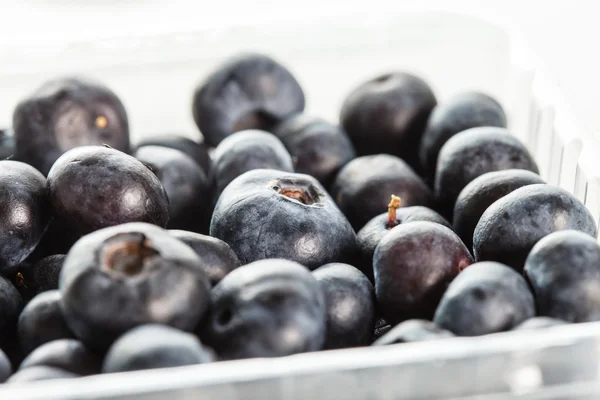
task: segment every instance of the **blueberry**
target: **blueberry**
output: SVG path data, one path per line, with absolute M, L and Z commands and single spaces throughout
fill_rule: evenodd
M 341 123 L 351 139 L 358 153 L 364 155 L 385 153 L 395 155 L 401 158 L 415 170 L 419 170 L 418 155 L 419 145 L 429 117 L 437 103 L 434 93 L 424 80 L 408 73 L 400 72 L 392 72 L 372 79 L 362 84 L 349 94 L 344 103 L 340 115 Z
M 0 276 L 0 343 L 4 342 L 8 337 L 10 332 L 18 318 L 23 306 L 23 301 L 18 291 L 10 281 Z
M 73 338 L 73 334 L 66 323 L 62 307 L 62 298 L 61 293 L 57 290 L 52 290 L 40 294 L 33 298 L 23 309 L 18 319 L 17 329 L 20 344 L 26 355 L 32 352 L 32 351 L 45 343 L 59 339 Z
M 578 199 L 564 189 L 555 186 L 543 184 L 534 184 L 517 189 L 493 203 L 482 215 L 474 231 L 473 244 L 474 255 L 477 261 L 496 261 L 510 266 L 521 272 L 527 256 L 534 245 L 545 236 L 553 232 L 568 229 L 578 230 L 596 238 L 597 233 L 595 221 L 589 211 Z
M 481 216 L 489 206 L 502 197 L 521 187 L 533 184 L 540 184 L 544 183 L 543 179 L 535 173 L 530 171 L 518 169 L 510 169 L 501 171 L 489 172 L 477 177 L 464 187 L 458 196 L 454 206 L 453 219 L 453 224 L 454 230 L 461 238 L 467 247 L 471 249 L 473 246 L 473 234 L 476 226 Z
M 227 185 L 237 177 L 248 171 L 258 169 L 272 169 L 289 172 L 294 172 L 292 158 L 279 139 L 267 132 L 256 130 L 247 130 L 232 134 L 221 142 L 214 152 L 213 178 L 216 189 L 216 196 L 220 195 Z
M 440 215 L 436 212 L 424 206 L 415 206 L 398 208 L 401 203 L 401 199 L 393 194 L 392 198 L 388 206 L 388 212 L 379 215 L 373 218 L 357 232 L 357 237 L 359 252 L 357 267 L 373 282 L 373 256 L 376 247 L 384 236 L 394 227 L 401 224 L 416 221 L 428 221 L 438 223 L 447 227 L 451 228 L 450 224 Z
M 137 143 L 136 149 L 139 149 L 145 146 L 161 146 L 181 151 L 191 158 L 200 166 L 207 177 L 210 176 L 212 162 L 209 153 L 209 146 L 203 141 L 196 141 L 184 136 L 173 134 L 162 134 L 156 135 L 147 136 Z
M 411 318 L 431 319 L 442 295 L 452 280 L 473 261 L 471 255 L 458 236 L 448 228 L 440 224 L 426 221 L 417 221 L 396 226 L 385 235 L 375 249 L 373 267 L 378 309 L 382 316 L 393 325 Z
M 335 125 L 323 119 L 306 114 L 298 114 L 284 121 L 274 128 L 273 132 L 282 142 L 292 156 L 295 171 L 315 177 L 327 189 L 332 183 L 338 171 L 347 163 L 356 157 L 355 151 L 347 135 L 339 125 Z
M 134 158 L 117 150 L 99 146 L 84 146 L 69 151 L 59 158 L 48 175 L 47 185 L 51 202 L 58 217 L 64 221 L 63 228 L 68 231 L 74 231 L 81 235 L 106 227 L 129 222 L 147 222 L 166 227 L 169 211 L 169 202 L 166 193 L 159 180 L 150 169 Z
M 68 325 L 82 342 L 93 350 L 105 350 L 118 337 L 135 326 L 151 323 L 160 323 L 189 331 L 194 330 L 209 306 L 210 284 L 197 256 L 191 248 L 169 235 L 167 231 L 147 223 L 130 223 L 100 230 L 85 236 L 75 243 L 67 255 L 61 273 L 59 287 L 63 295 L 63 308 Z
M 0 384 L 5 382 L 10 376 L 12 373 L 12 367 L 10 362 L 8 358 L 5 353 L 1 350 L 0 351 Z
M 292 261 L 279 259 L 257 261 L 243 266 L 231 272 L 212 291 L 212 309 L 204 324 L 200 338 L 215 350 L 222 359 L 237 359 L 257 357 L 275 357 L 320 350 L 324 343 L 326 335 L 326 306 L 322 289 L 317 281 L 305 267 Z
M 439 153 L 434 188 L 436 201 L 443 215 L 451 217 L 458 196 L 461 190 L 474 179 L 488 172 L 512 169 L 523 169 L 538 173 L 538 169 L 533 157 L 522 143 L 503 128 L 487 127 L 471 128 L 455 135 L 446 142 Z
M 2 223 L 0 230 L 0 274 L 11 275 L 16 272 L 16 266 L 34 251 L 48 225 L 50 213 L 45 177 L 32 167 L 24 163 L 2 159 L 0 163 L 0 185 L 3 189 L 0 193 L 0 219 Z
M 581 232 L 570 230 L 565 230 L 549 234 L 538 242 L 532 249 L 526 260 L 524 272 L 532 287 L 536 300 L 538 315 L 555 318 L 570 322 L 587 322 L 600 320 L 600 299 L 597 294 L 600 289 L 600 246 L 595 238 Z
M 470 128 L 488 126 L 505 128 L 507 123 L 506 116 L 502 107 L 496 100 L 485 94 L 476 92 L 466 92 L 454 96 L 444 103 L 436 107 L 432 112 L 421 140 L 419 152 L 419 157 L 424 174 L 428 181 L 433 181 L 437 163 L 438 155 L 443 145 L 454 135 Z
M 16 146 L 15 142 L 14 133 L 11 129 L 8 128 L 4 129 L 0 129 L 0 158 L 1 160 L 13 158 L 16 153 Z
M 212 350 L 205 348 L 194 335 L 167 326 L 156 324 L 150 324 L 137 327 L 129 331 L 119 338 L 110 348 L 104 360 L 102 372 L 109 373 L 182 366 L 208 363 L 214 361 L 214 355 Z
M 430 190 L 415 172 L 401 159 L 391 155 L 381 154 L 359 157 L 351 161 L 343 167 L 337 176 L 332 187 L 331 192 L 341 210 L 348 218 L 355 230 L 359 230 L 370 220 L 386 209 L 391 193 L 401 197 L 403 207 L 419 205 L 428 206 L 432 204 L 433 198 Z
M 33 297 L 40 293 L 58 289 L 58 284 L 59 276 L 65 256 L 64 254 L 55 254 L 43 258 L 33 263 L 21 263 L 18 268 L 18 271 L 15 277 L 15 285 L 19 291 L 25 302 L 29 302 Z
M 313 271 L 313 275 L 320 283 L 324 291 L 327 317 L 326 341 L 323 349 L 333 349 L 368 345 L 372 334 L 375 321 L 375 296 L 372 284 L 364 274 L 354 267 L 348 264 L 338 263 L 331 263 L 318 268 Z
M 58 368 L 47 366 L 34 366 L 29 368 L 23 369 L 18 371 L 9 378 L 6 383 L 9 384 L 22 384 L 30 382 L 49 380 L 78 378 L 80 375 Z
M 459 336 L 475 336 L 510 330 L 517 325 L 535 315 L 535 305 L 533 296 L 524 278 L 518 273 L 509 267 L 496 262 L 480 262 L 470 266 L 460 274 L 450 285 L 444 294 L 435 314 L 434 321 L 440 327 L 448 330 Z
M 201 261 L 201 265 L 213 287 L 215 285 L 233 270 L 241 265 L 240 261 L 228 244 L 221 240 L 213 237 L 192 232 L 177 230 L 168 230 L 169 234 L 173 237 L 181 241 L 193 249 Z
M 196 88 L 193 99 L 193 116 L 198 127 L 210 145 L 216 146 L 226 137 L 232 133 L 247 129 L 262 129 L 269 130 L 280 121 L 304 109 L 305 101 L 303 92 L 298 82 L 286 68 L 268 56 L 259 54 L 241 54 L 228 60 L 206 78 L 204 82 Z
M 125 109 L 118 97 L 106 87 L 96 82 L 70 77 L 50 81 L 41 86 L 36 92 L 17 105 L 13 115 L 14 132 L 16 143 L 17 158 L 32 165 L 46 175 L 55 161 L 66 151 L 79 146 L 105 144 L 125 152 L 130 150 L 128 121 Z
M 46 343 L 37 348 L 25 358 L 19 367 L 19 370 L 29 369 L 33 367 L 42 366 L 57 368 L 75 374 L 83 376 L 98 374 L 101 372 L 103 358 L 86 348 L 84 344 L 77 340 L 73 339 L 58 339 Z
M 434 323 L 426 320 L 413 319 L 402 322 L 394 327 L 390 331 L 373 343 L 373 346 L 378 346 L 402 343 L 406 343 L 426 341 L 454 337 L 453 333 L 441 328 Z
M 134 155 L 137 159 L 151 168 L 158 178 L 165 190 L 169 201 L 169 218 L 167 227 L 171 229 L 184 229 L 198 232 L 207 231 L 208 220 L 207 209 L 210 203 L 210 185 L 201 167 L 197 164 L 187 155 L 181 151 L 164 147 L 147 145 L 137 149 Z
M 343 262 L 354 259 L 356 252 L 356 239 L 354 231 L 347 220 L 317 180 L 307 175 L 270 170 L 252 170 L 235 179 L 224 191 L 220 197 L 212 217 L 210 234 L 229 244 L 243 264 L 265 258 L 283 258 L 298 262 L 312 270 L 329 262 Z
M 514 327 L 513 330 L 532 330 L 543 329 L 551 327 L 565 325 L 569 323 L 559 319 L 547 317 L 533 317 L 526 320 L 520 324 Z

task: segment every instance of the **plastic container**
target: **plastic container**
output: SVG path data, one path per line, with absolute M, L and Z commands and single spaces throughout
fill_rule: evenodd
M 600 206 L 598 143 L 580 127 L 554 85 L 517 35 L 501 26 L 475 18 L 453 14 L 424 12 L 385 16 L 376 20 L 357 15 L 326 19 L 303 27 L 283 21 L 268 24 L 268 29 L 247 23 L 220 30 L 209 27 L 167 34 L 76 41 L 60 46 L 6 48 L 1 56 L 12 61 L 0 66 L 0 125 L 10 125 L 10 113 L 16 103 L 46 79 L 74 72 L 98 78 L 116 91 L 128 109 L 134 141 L 148 133 L 179 132 L 196 138 L 198 134 L 191 116 L 191 97 L 195 84 L 220 61 L 238 51 L 254 50 L 269 53 L 291 68 L 307 92 L 308 111 L 335 120 L 343 98 L 358 82 L 390 69 L 412 71 L 429 81 L 440 101 L 457 92 L 471 89 L 485 91 L 503 102 L 509 118 L 509 127 L 535 154 L 542 176 L 550 183 L 565 187 L 586 203 L 598 222 Z M 259 359 L 182 368 L 90 377 L 67 381 L 38 382 L 22 386 L 0 386 L 0 399 L 225 399 L 362 399 L 503 398 L 509 394 L 545 399 L 600 398 L 599 366 L 600 322 L 562 327 L 536 332 L 515 332 L 476 338 L 452 339 L 429 343 L 313 353 L 272 360 Z

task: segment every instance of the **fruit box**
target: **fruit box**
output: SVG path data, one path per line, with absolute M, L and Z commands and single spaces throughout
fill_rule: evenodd
M 281 22 L 270 24 L 268 28 L 242 24 L 222 30 L 200 28 L 196 31 L 90 41 L 80 40 L 58 47 L 6 49 L 3 58 L 13 60 L 0 69 L 0 126 L 9 126 L 14 105 L 47 78 L 75 72 L 96 77 L 115 90 L 128 108 L 134 143 L 146 134 L 175 131 L 193 137 L 198 134 L 191 115 L 192 89 L 220 60 L 238 51 L 255 50 L 273 55 L 291 69 L 306 91 L 308 111 L 336 121 L 343 97 L 360 81 L 389 70 L 403 70 L 416 73 L 428 81 L 441 101 L 456 92 L 472 89 L 486 92 L 500 100 L 507 111 L 510 130 L 524 142 L 535 156 L 543 178 L 570 191 L 585 203 L 598 222 L 600 215 L 600 169 L 594 157 L 600 145 L 580 127 L 540 64 L 515 33 L 499 24 L 468 16 L 443 13 L 420 12 L 383 16 L 381 20 L 366 20 L 360 15 L 324 20 L 305 26 Z M 434 342 L 303 354 L 277 359 L 258 359 L 179 368 L 79 378 L 71 381 L 47 381 L 20 387 L 0 386 L 0 399 L 217 399 L 392 399 L 471 398 L 494 399 L 516 394 L 528 398 L 600 398 L 600 323 L 590 323 L 537 331 L 510 332 L 483 337 L 446 339 Z

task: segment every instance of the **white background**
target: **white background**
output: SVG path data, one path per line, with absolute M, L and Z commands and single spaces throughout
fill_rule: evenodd
M 371 0 L 367 1 L 311 0 L 294 1 L 280 0 L 105 0 L 0 0 L 0 46 L 23 44 L 43 45 L 44 43 L 87 38 L 147 34 L 190 29 L 199 26 L 220 28 L 235 23 L 266 23 L 271 20 L 287 20 L 291 22 L 318 23 L 319 17 L 335 15 L 360 14 L 367 18 L 383 13 L 393 13 L 419 6 L 487 16 L 508 21 L 522 30 L 533 48 L 545 61 L 574 110 L 588 129 L 600 132 L 600 113 L 596 110 L 600 101 L 600 58 L 598 54 L 600 37 L 599 14 L 596 10 L 600 5 L 593 0 L 479 0 L 399 0 L 391 1 Z

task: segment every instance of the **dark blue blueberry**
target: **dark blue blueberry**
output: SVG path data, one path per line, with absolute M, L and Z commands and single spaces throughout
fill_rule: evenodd
M 92 145 L 107 145 L 125 152 L 130 150 L 128 121 L 125 109 L 118 97 L 106 87 L 96 82 L 72 77 L 48 81 L 34 93 L 17 105 L 13 115 L 13 126 L 16 143 L 17 159 L 29 163 L 46 175 L 56 160 L 66 151 L 79 146 Z
M 305 101 L 303 92 L 298 82 L 286 68 L 268 56 L 259 54 L 242 54 L 228 60 L 211 73 L 195 91 L 192 105 L 194 120 L 209 145 L 216 146 L 226 137 L 232 133 L 247 129 L 260 129 L 269 130 L 279 122 L 304 109 Z
M 523 169 L 538 173 L 537 165 L 533 157 L 522 143 L 504 128 L 488 127 L 471 128 L 455 135 L 446 142 L 439 154 L 435 179 L 434 189 L 437 205 L 442 214 L 451 219 L 457 197 L 462 189 L 474 179 L 488 172 L 512 169 Z
M 540 240 L 532 249 L 525 263 L 524 272 L 532 287 L 536 300 L 538 315 L 550 317 L 570 322 L 587 322 L 600 320 L 600 262 L 600 245 L 595 238 L 581 232 L 569 230 L 552 233 Z
M 16 267 L 32 253 L 39 242 L 50 221 L 50 210 L 46 187 L 46 181 L 43 175 L 33 167 L 21 162 L 6 160 L 1 160 L 0 165 L 0 186 L 2 190 L 0 194 L 0 219 L 3 223 L 0 227 L 0 273 L 6 275 L 13 275 L 16 271 Z
M 5 382 L 10 376 L 12 373 L 12 367 L 9 359 L 6 355 L 1 349 L 0 352 L 0 384 Z
M 74 231 L 81 235 L 106 227 L 129 222 L 146 222 L 165 227 L 169 217 L 169 201 L 166 193 L 159 180 L 151 170 L 133 157 L 117 150 L 100 146 L 83 146 L 69 151 L 58 159 L 48 175 L 47 185 L 50 198 L 56 214 L 63 222 L 62 227 L 67 231 Z
M 529 319 L 528 319 L 513 328 L 513 330 L 533 330 L 542 329 L 570 324 L 566 321 L 554 318 L 546 317 L 534 317 Z
M 9 339 L 10 333 L 16 323 L 23 306 L 23 301 L 18 291 L 10 281 L 0 276 L 0 344 L 2 344 Z
M 173 237 L 181 241 L 193 249 L 201 260 L 201 265 L 213 287 L 215 285 L 233 270 L 241 265 L 240 261 L 228 244 L 221 240 L 213 237 L 192 232 L 177 230 L 168 230 L 169 234 Z
M 444 103 L 437 106 L 431 114 L 420 144 L 419 157 L 424 175 L 429 182 L 433 182 L 439 153 L 444 144 L 454 135 L 470 128 L 486 126 L 506 128 L 507 123 L 506 116 L 502 107 L 496 100 L 482 93 L 474 92 L 466 92 L 454 96 Z
M 354 267 L 348 264 L 338 263 L 331 263 L 318 268 L 313 271 L 313 275 L 320 283 L 325 295 L 327 319 L 326 337 L 324 349 L 334 349 L 368 345 L 372 335 L 375 321 L 375 297 L 373 285 L 364 274 Z
M 297 114 L 278 125 L 273 132 L 283 143 L 292 157 L 295 171 L 313 176 L 327 188 L 331 185 L 338 171 L 347 163 L 356 157 L 354 148 L 348 137 L 341 127 L 323 119 L 306 114 Z
M 31 382 L 58 379 L 68 379 L 80 377 L 81 376 L 59 368 L 47 366 L 32 366 L 32 367 L 24 369 L 18 371 L 9 378 L 6 383 L 12 385 L 23 384 Z
M 431 319 L 442 295 L 452 280 L 465 268 L 473 262 L 472 256 L 457 235 L 450 229 L 440 224 L 426 221 L 418 221 L 398 225 L 385 235 L 375 249 L 373 267 L 378 310 L 382 317 L 393 325 L 408 319 Z
M 167 227 L 171 229 L 183 229 L 198 232 L 207 232 L 209 216 L 207 208 L 210 203 L 210 184 L 201 167 L 187 155 L 179 150 L 158 146 L 147 145 L 140 148 L 134 153 L 135 157 L 147 166 L 149 166 L 158 178 L 166 192 L 169 203 L 169 218 Z
M 459 336 L 475 336 L 511 330 L 515 326 L 535 315 L 535 306 L 534 299 L 525 279 L 518 273 L 506 265 L 495 262 L 480 262 L 470 266 L 461 273 L 450 285 L 444 294 L 436 311 L 433 321 L 439 326 L 450 331 Z
M 386 209 L 391 195 L 395 194 L 402 199 L 401 207 L 420 205 L 429 207 L 433 202 L 432 192 L 416 173 L 401 159 L 391 155 L 381 154 L 359 157 L 351 161 L 343 167 L 337 176 L 331 189 L 331 193 L 337 204 L 358 232 L 366 223 Z
M 418 342 L 454 337 L 453 333 L 441 328 L 431 321 L 425 320 L 413 319 L 402 322 L 394 327 L 384 335 L 373 343 L 373 346 L 391 345 L 392 344 Z
M 431 113 L 437 103 L 434 93 L 424 80 L 408 73 L 400 72 L 394 72 L 376 77 L 362 84 L 349 94 L 344 103 L 340 115 L 341 123 L 351 139 L 359 155 L 365 155 L 385 153 L 395 155 L 401 158 L 415 170 L 419 169 L 418 153 L 420 141 Z
M 496 261 L 510 266 L 521 272 L 527 256 L 534 245 L 541 239 L 552 232 L 569 229 L 581 231 L 596 238 L 597 230 L 593 217 L 587 208 L 576 198 L 564 189 L 555 186 L 543 184 L 534 184 L 517 189 L 493 203 L 482 215 L 474 231 L 473 247 L 474 255 L 477 261 Z
M 202 345 L 196 336 L 167 326 L 156 324 L 150 324 L 137 327 L 129 331 L 119 338 L 111 347 L 106 355 L 102 368 L 102 373 L 111 373 L 159 368 L 165 368 L 208 363 L 214 361 L 214 353 Z
M 324 189 L 315 178 L 306 175 L 270 170 L 252 170 L 235 179 L 224 191 L 220 197 L 214 211 L 210 229 L 211 235 L 227 242 L 243 264 L 262 259 L 273 258 L 283 258 L 298 262 L 312 270 L 329 262 L 344 262 L 354 259 L 356 252 L 356 239 L 354 231 L 347 220 Z
M 8 128 L 6 129 L 0 129 L 0 160 L 8 159 L 14 157 L 16 153 L 16 146 L 13 129 Z
M 66 323 L 62 307 L 62 298 L 61 293 L 57 290 L 52 290 L 40 294 L 33 298 L 23 309 L 19 317 L 17 327 L 18 335 L 20 344 L 26 355 L 43 344 L 54 340 L 72 338 L 73 334 Z
M 215 350 L 222 359 L 237 359 L 259 357 L 275 357 L 313 351 L 321 350 L 325 341 L 326 333 L 326 307 L 323 291 L 319 283 L 306 268 L 296 262 L 280 259 L 273 259 L 254 262 L 234 270 L 212 289 L 212 310 L 204 322 L 201 332 L 201 339 Z
M 162 134 L 158 135 L 154 135 L 146 136 L 136 144 L 136 149 L 139 149 L 145 146 L 161 146 L 181 151 L 189 156 L 200 166 L 207 177 L 210 176 L 212 162 L 209 153 L 209 147 L 203 140 L 199 142 L 184 136 L 175 134 Z
M 135 326 L 151 323 L 159 323 L 190 331 L 196 328 L 209 306 L 210 284 L 199 258 L 191 248 L 169 235 L 167 231 L 153 225 L 142 223 L 130 223 L 100 230 L 85 236 L 75 243 L 67 255 L 61 273 L 59 287 L 63 297 L 63 308 L 67 322 L 77 338 L 93 350 L 105 350 L 122 334 Z
M 74 339 L 58 339 L 46 343 L 37 348 L 25 358 L 19 366 L 19 370 L 29 369 L 33 367 L 42 366 L 57 368 L 65 371 L 83 376 L 98 374 L 101 372 L 102 364 L 102 357 L 88 350 L 83 343 Z
M 216 198 L 221 194 L 225 187 L 237 177 L 248 171 L 258 169 L 271 169 L 288 172 L 294 172 L 292 158 L 280 140 L 268 132 L 257 130 L 245 130 L 231 135 L 221 142 L 214 152 L 213 177 Z
M 533 172 L 520 169 L 510 169 L 501 171 L 489 172 L 477 177 L 464 187 L 458 196 L 454 206 L 453 219 L 453 225 L 454 231 L 458 234 L 469 249 L 473 248 L 473 234 L 476 226 L 481 216 L 489 206 L 502 197 L 521 187 L 533 184 L 541 184 L 545 182 L 540 176 Z
M 398 197 L 393 196 L 391 201 L 388 205 L 388 212 L 378 215 L 372 219 L 358 231 L 357 237 L 359 252 L 357 267 L 373 282 L 373 257 L 376 247 L 384 236 L 395 226 L 405 223 L 417 221 L 428 221 L 438 223 L 450 228 L 450 224 L 440 215 L 436 212 L 424 206 L 414 206 L 397 208 L 401 201 Z
M 20 264 L 15 279 L 15 285 L 19 291 L 25 302 L 29 302 L 33 297 L 40 293 L 58 289 L 58 285 L 59 277 L 63 262 L 66 256 L 63 254 L 57 254 L 45 257 L 33 263 L 29 263 L 25 262 Z

